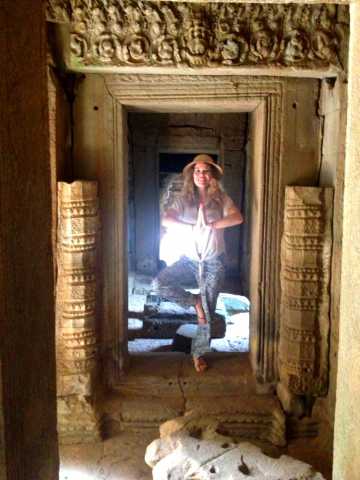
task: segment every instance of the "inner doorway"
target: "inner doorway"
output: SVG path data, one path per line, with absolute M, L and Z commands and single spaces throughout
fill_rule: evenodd
M 128 348 L 130 353 L 162 351 L 177 351 L 179 335 L 192 335 L 191 323 L 196 328 L 196 317 L 192 311 L 187 312 L 175 305 L 155 297 L 151 291 L 151 281 L 163 267 L 175 261 L 181 253 L 175 238 L 161 226 L 161 212 L 167 208 L 182 186 L 182 169 L 197 153 L 208 153 L 224 168 L 223 187 L 234 201 L 246 219 L 245 224 L 225 230 L 226 252 L 226 278 L 223 290 L 218 298 L 216 321 L 211 347 L 215 351 L 249 351 L 249 244 L 248 240 L 249 198 L 249 165 L 247 159 L 248 127 L 248 113 L 226 113 L 222 114 L 200 113 L 128 113 L 128 139 L 129 145 L 128 182 L 128 283 Z M 198 285 L 188 285 L 188 289 L 194 289 Z M 191 326 L 184 330 L 184 323 Z

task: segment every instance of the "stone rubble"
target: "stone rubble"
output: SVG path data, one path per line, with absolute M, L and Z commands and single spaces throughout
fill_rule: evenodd
M 208 429 L 203 432 L 187 431 L 183 429 L 176 431 L 162 428 L 161 438 L 153 441 L 147 448 L 144 461 L 152 468 L 153 480 L 240 480 L 248 478 L 252 480 L 325 480 L 323 476 L 307 464 L 285 455 L 278 458 L 273 458 L 264 454 L 259 447 L 245 441 L 238 443 L 231 438 L 218 434 L 211 424 Z

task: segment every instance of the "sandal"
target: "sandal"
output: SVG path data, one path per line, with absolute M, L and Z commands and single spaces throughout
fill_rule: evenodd
M 203 373 L 206 369 L 207 371 L 208 366 L 204 358 L 205 357 L 199 357 L 193 356 L 194 367 L 197 373 Z

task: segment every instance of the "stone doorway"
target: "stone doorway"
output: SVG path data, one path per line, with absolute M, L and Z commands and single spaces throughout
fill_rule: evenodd
M 108 336 L 104 335 L 103 341 L 103 345 L 111 350 L 111 352 L 114 350 L 116 353 L 116 347 L 113 348 L 115 349 L 112 349 L 113 345 L 112 342 L 113 337 L 110 335 Z M 103 179 L 103 177 L 101 177 L 101 182 Z M 103 321 L 107 322 L 107 319 Z M 106 214 L 106 209 L 105 211 L 105 216 Z M 106 329 L 104 329 L 105 331 L 106 334 Z M 116 340 L 115 340 L 116 343 L 118 341 Z M 356 12 L 357 11 L 353 12 L 356 13 Z M 106 182 L 107 181 L 103 182 L 106 183 Z M 108 321 L 111 322 L 111 321 L 112 320 Z M 114 343 L 114 339 L 113 341 Z M 117 361 L 117 358 L 116 359 Z
M 155 391 L 163 399 L 170 400 L 167 396 L 174 388 L 181 406 L 172 413 L 184 412 L 184 398 L 180 392 L 185 384 L 190 386 L 192 394 L 198 390 L 199 379 L 193 377 L 193 369 L 180 359 L 140 356 L 134 360 L 129 358 L 125 325 L 127 301 L 126 279 L 127 269 L 127 205 L 122 199 L 127 198 L 128 162 L 128 117 L 133 112 L 149 112 L 153 113 L 186 112 L 249 112 L 251 173 L 250 179 L 254 195 L 251 212 L 251 229 L 254 251 L 251 260 L 251 279 L 250 290 L 253 295 L 251 354 L 236 359 L 232 371 L 233 386 L 240 392 L 242 382 L 250 382 L 251 405 L 258 406 L 258 394 L 269 392 L 277 379 L 277 337 L 278 319 L 276 313 L 279 303 L 279 243 L 283 210 L 283 195 L 285 184 L 317 185 L 321 171 L 319 134 L 321 125 L 316 109 L 321 81 L 314 79 L 260 79 L 237 77 L 209 77 L 206 82 L 198 77 L 161 77 L 137 76 L 132 77 L 87 75 L 77 105 L 77 114 L 83 123 L 78 122 L 77 175 L 89 178 L 93 175 L 99 181 L 103 231 L 102 260 L 104 289 L 103 312 L 101 319 L 101 338 L 105 363 L 106 380 L 116 394 L 135 393 L 122 415 L 136 407 L 136 399 L 146 392 L 151 401 Z M 212 380 L 215 387 L 219 378 L 229 373 L 227 357 L 223 361 L 215 360 Z M 155 426 L 164 407 L 162 402 L 152 416 L 145 410 L 148 422 Z M 274 396 L 265 395 L 260 401 L 271 407 Z M 202 93 L 194 106 L 190 103 L 195 91 Z M 161 365 L 166 365 L 167 375 L 159 374 Z M 284 441 L 283 423 L 278 441 Z M 207 394 L 208 382 L 201 382 L 205 390 Z
M 103 309 L 99 318 L 100 334 L 106 381 L 118 395 L 136 389 L 135 396 L 121 412 L 123 418 L 136 407 L 136 401 L 145 391 L 151 396 L 155 392 L 171 404 L 169 397 L 176 388 L 177 401 L 181 402 L 180 411 L 185 412 L 181 388 L 188 384 L 197 401 L 199 378 L 192 378 L 190 367 L 180 361 L 168 375 L 160 376 L 154 359 L 144 357 L 130 360 L 127 348 L 126 316 L 127 300 L 127 210 L 124 200 L 127 194 L 128 116 L 133 112 L 165 113 L 224 112 L 231 113 L 248 112 L 250 124 L 252 170 L 250 175 L 254 193 L 251 220 L 251 231 L 254 249 L 251 260 L 252 326 L 250 355 L 236 361 L 231 375 L 237 391 L 241 391 L 241 382 L 250 380 L 251 387 L 244 408 L 250 405 L 255 408 L 259 401 L 270 407 L 275 396 L 258 398 L 258 392 L 268 392 L 277 380 L 277 340 L 279 325 L 279 250 L 282 225 L 284 189 L 286 185 L 318 185 L 322 167 L 320 132 L 322 124 L 317 108 L 320 90 L 327 83 L 316 78 L 310 79 L 228 76 L 158 75 L 109 75 L 87 74 L 76 107 L 76 167 L 78 177 L 99 180 L 103 226 Z M 144 408 L 146 420 L 155 426 L 165 405 L 159 404 L 152 417 Z M 284 416 L 275 409 L 280 420 L 280 442 L 284 441 Z M 223 372 L 214 372 L 214 386 L 218 385 L 219 374 L 229 373 L 226 366 Z M 161 365 L 168 365 L 168 359 L 157 357 Z M 222 362 L 215 361 L 215 366 L 228 364 L 227 358 Z M 185 369 L 189 375 L 173 375 Z M 180 413 L 175 409 L 172 414 Z
M 181 334 L 176 335 L 179 328 L 186 335 L 192 335 L 196 324 L 196 316 L 191 308 L 186 310 L 152 294 L 151 287 L 152 280 L 162 268 L 173 263 L 181 257 L 182 240 L 161 226 L 162 211 L 170 206 L 182 185 L 182 169 L 198 152 L 207 152 L 224 168 L 223 187 L 235 202 L 246 218 L 250 218 L 249 206 L 251 202 L 248 184 L 249 176 L 249 165 L 246 152 L 248 140 L 248 117 L 246 113 L 166 113 L 128 112 L 129 161 L 128 186 L 129 197 L 128 210 L 128 250 L 129 280 L 128 295 L 129 317 L 129 352 L 188 350 L 189 339 Z M 212 348 L 216 351 L 248 351 L 249 337 L 249 302 L 245 296 L 249 296 L 249 260 L 248 224 L 225 230 L 226 252 L 226 278 L 219 299 L 213 332 Z M 197 291 L 198 286 L 194 283 L 186 287 Z
M 100 198 L 103 227 L 103 309 L 101 333 L 107 382 L 115 386 L 127 364 L 128 357 L 127 342 L 127 241 L 127 204 L 118 199 L 127 198 L 128 162 L 128 112 L 168 113 L 237 114 L 246 112 L 249 116 L 249 161 L 251 166 L 249 185 L 253 193 L 249 226 L 252 242 L 250 265 L 251 272 L 249 289 L 251 306 L 250 357 L 255 377 L 261 382 L 270 384 L 276 381 L 276 336 L 278 319 L 280 222 L 273 221 L 282 215 L 282 187 L 297 173 L 290 164 L 281 162 L 282 156 L 291 145 L 281 143 L 283 124 L 293 116 L 301 116 L 307 126 L 315 114 L 315 99 L 318 93 L 318 81 L 272 78 L 213 76 L 198 77 L 192 76 L 140 76 L 96 75 L 88 74 L 83 84 L 77 104 L 76 114 L 79 118 L 76 149 L 78 176 L 100 179 Z M 303 162 L 304 172 L 303 180 L 307 183 L 315 181 L 318 157 L 317 130 L 312 128 L 306 131 L 308 155 Z M 299 112 L 292 106 L 305 97 L 306 103 Z M 101 159 L 97 156 L 101 150 Z

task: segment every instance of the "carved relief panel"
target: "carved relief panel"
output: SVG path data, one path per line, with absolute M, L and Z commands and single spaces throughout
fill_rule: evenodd
M 123 0 L 101 1 L 90 0 L 86 2 L 79 0 L 48 0 L 48 19 L 60 22 L 67 21 L 71 23 L 70 49 L 70 67 L 79 70 L 89 67 L 115 67 L 125 66 L 138 67 L 183 67 L 200 68 L 204 67 L 261 66 L 312 68 L 326 68 L 343 69 L 346 56 L 348 29 L 347 7 L 327 4 L 309 5 L 213 3 L 158 2 Z

